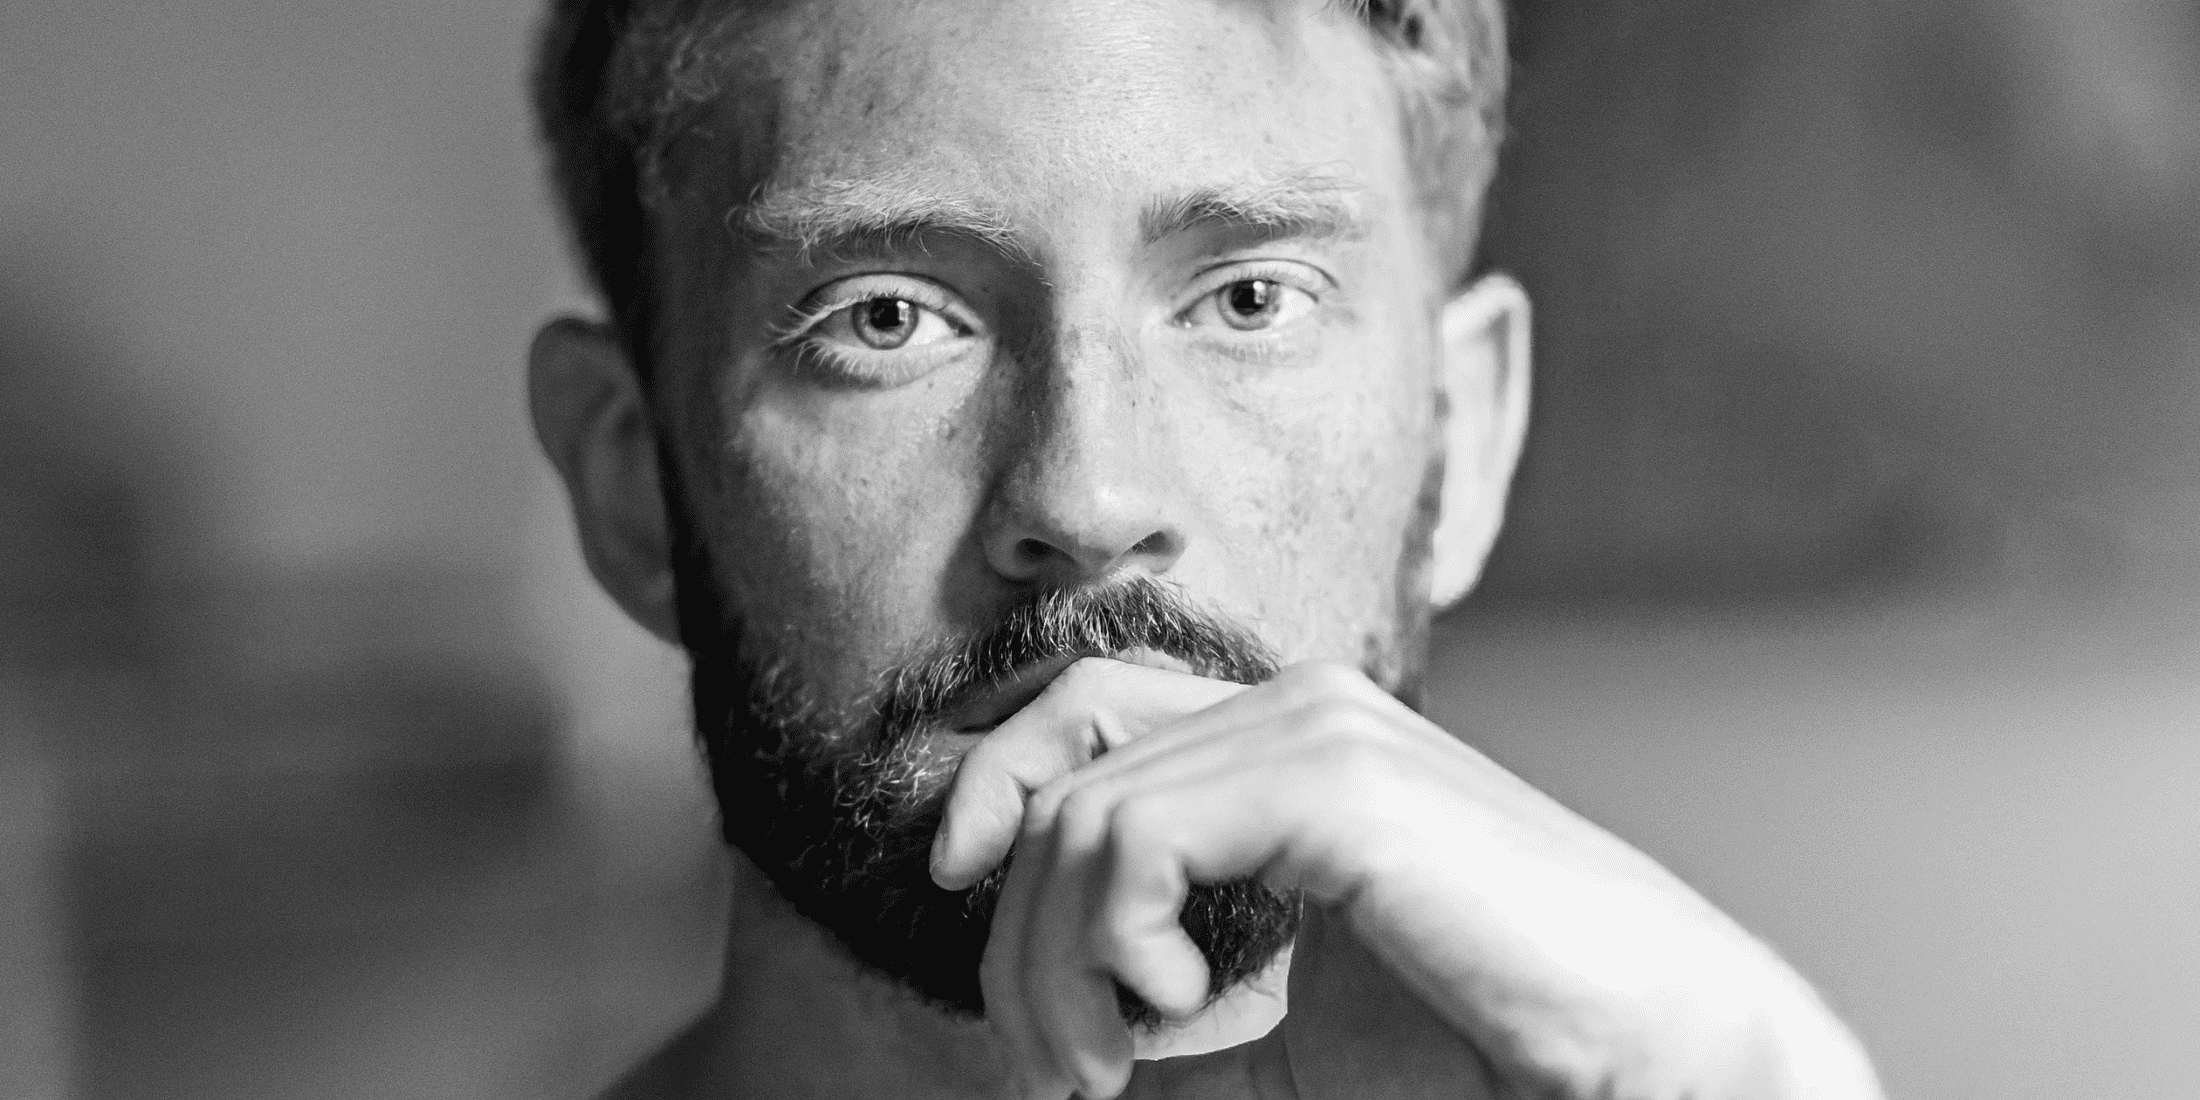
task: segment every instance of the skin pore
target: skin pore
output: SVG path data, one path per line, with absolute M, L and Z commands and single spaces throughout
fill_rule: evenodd
M 677 142 L 658 214 L 663 313 L 657 335 L 655 397 L 728 604 L 826 700 L 858 698 L 882 668 L 927 639 L 982 630 L 1034 589 L 1094 584 L 1127 572 L 1161 576 L 1296 659 L 1329 656 L 1396 672 L 1419 648 L 1420 606 L 1399 607 L 1399 570 L 1426 553 L 1425 482 L 1438 448 L 1436 337 L 1445 279 L 1421 228 L 1392 90 L 1349 12 L 1242 5 L 1004 6 L 813 4 L 764 29 L 752 55 L 778 59 L 699 129 L 746 140 Z M 1228 1003 L 1176 1036 L 1180 1050 L 1256 1035 L 1274 1021 L 1281 979 L 1269 979 L 1257 1004 Z M 900 295 L 906 343 L 880 350 L 865 295 Z M 1474 378 L 1461 415 L 1494 417 L 1497 380 Z M 1454 484 L 1502 491 L 1503 474 Z M 1486 420 L 1466 424 L 1484 438 L 1503 434 Z
M 1160 573 L 1292 658 L 1358 659 L 1393 639 L 1399 614 L 1391 583 L 1435 442 L 1433 322 L 1445 289 L 1416 227 L 1395 105 L 1368 43 L 1348 14 L 1249 4 L 993 5 L 820 3 L 786 15 L 774 35 L 777 151 L 768 180 L 725 168 L 736 151 L 707 146 L 676 167 L 676 198 L 662 214 L 661 417 L 672 424 L 700 535 L 714 548 L 727 600 L 829 699 L 858 698 L 876 672 L 923 638 L 981 630 L 1035 587 L 1088 583 L 1114 569 Z M 790 328 L 873 294 L 900 294 L 923 309 L 910 344 L 887 354 L 860 345 L 843 316 L 789 341 Z M 685 259 L 724 240 L 727 210 L 760 181 L 755 202 L 792 241 L 745 240 L 712 267 Z M 1272 282 L 1282 322 L 1253 332 L 1230 328 L 1213 298 L 1236 280 Z M 1205 218 L 1159 217 L 1204 200 L 1250 196 L 1344 225 L 1258 224 L 1223 202 L 1204 203 Z
M 1419 607 L 1398 608 L 1397 583 L 1436 447 L 1434 317 L 1445 301 L 1437 258 L 1422 239 L 1393 93 L 1349 12 L 1252 5 L 1001 6 L 832 4 L 793 13 L 767 34 L 774 116 L 760 126 L 754 101 L 728 101 L 715 127 L 776 138 L 768 174 L 755 171 L 753 147 L 685 142 L 670 169 L 660 242 L 669 318 L 661 327 L 660 416 L 676 425 L 684 477 L 721 585 L 749 633 L 797 668 L 822 700 L 857 699 L 885 666 L 931 638 L 982 630 L 1035 589 L 1090 585 L 1130 573 L 1158 576 L 1296 660 L 1326 656 L 1395 671 L 1418 647 Z M 885 350 L 863 307 L 870 295 L 899 295 L 904 344 Z M 714 263 L 694 264 L 695 242 L 732 237 Z
M 952 1020 L 862 966 L 747 865 L 739 868 L 719 1005 L 623 1087 L 631 1096 L 1357 1096 L 1478 1095 L 1492 1076 L 1541 1095 L 1870 1096 L 1869 1071 L 1799 978 L 1654 863 L 1510 776 L 1392 698 L 1417 668 L 1430 596 L 1464 591 L 1493 539 L 1526 416 L 1526 300 L 1502 277 L 1467 286 L 1431 240 L 1386 69 L 1348 6 L 1309 0 L 810 0 L 749 26 L 725 63 L 724 94 L 673 142 L 653 187 L 647 390 L 620 340 L 600 326 L 557 321 L 535 343 L 530 390 L 539 433 L 569 486 L 591 570 L 638 622 L 681 640 L 669 495 L 689 539 L 706 548 L 719 623 L 800 676 L 819 739 L 861 739 L 881 673 L 944 642 L 978 635 L 1040 594 L 1104 589 L 1144 577 L 1260 642 L 1290 668 L 1250 689 L 1126 651 L 1027 671 L 972 724 L 946 720 L 911 736 L 919 770 L 954 784 L 930 876 L 948 890 L 1008 865 L 982 968 L 986 1023 Z M 1163 1035 L 1130 1036 L 1116 1014 L 1115 983 L 1178 1015 L 1205 1004 L 1209 974 L 1175 922 L 1187 884 L 1243 878 L 1308 896 L 1290 964 Z

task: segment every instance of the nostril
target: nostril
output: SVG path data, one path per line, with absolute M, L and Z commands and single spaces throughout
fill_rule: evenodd
M 1125 566 L 1158 572 L 1171 568 L 1184 549 L 1184 540 L 1174 528 L 1146 526 L 1147 534 L 1133 545 L 1122 541 L 1126 536 L 1119 530 L 1112 539 L 1097 531 L 1090 538 L 1047 537 L 1047 532 L 1009 537 L 1013 532 L 1002 532 L 985 542 L 987 558 L 998 575 L 1018 583 L 1041 581 L 1070 585 L 1100 579 Z
M 1131 554 L 1139 556 L 1159 556 L 1168 553 L 1172 540 L 1166 532 L 1156 531 L 1147 536 L 1131 548 Z

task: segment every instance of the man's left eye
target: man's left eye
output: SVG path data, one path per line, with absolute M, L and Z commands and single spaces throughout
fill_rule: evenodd
M 1183 316 L 1184 323 L 1195 325 L 1221 324 L 1238 331 L 1256 331 L 1278 327 L 1298 319 L 1317 305 L 1313 296 L 1304 290 L 1278 279 L 1254 277 L 1230 282 L 1205 295 Z
M 812 337 L 834 343 L 877 351 L 889 351 L 922 346 L 964 335 L 958 327 L 937 311 L 911 299 L 892 296 L 876 296 L 860 300 L 833 311 L 812 329 Z

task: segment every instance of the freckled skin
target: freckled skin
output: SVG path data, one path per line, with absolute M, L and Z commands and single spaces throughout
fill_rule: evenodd
M 985 629 L 1037 594 L 1153 574 L 1262 640 L 1290 667 L 1254 687 L 1097 656 L 1067 667 L 980 736 L 931 730 L 923 766 L 954 777 L 925 859 L 935 888 L 959 892 L 1003 868 L 979 973 L 986 1023 L 959 1023 L 866 972 L 757 878 L 734 892 L 720 1004 L 618 1095 L 1127 1097 L 1245 1095 L 1351 1098 L 1507 1095 L 1878 1099 L 1869 1059 L 1798 974 L 1654 861 L 1531 787 L 1404 705 L 1430 598 L 1463 592 L 1489 545 L 1525 418 L 1526 298 L 1499 276 L 1449 294 L 1409 169 L 1395 94 L 1365 32 L 1340 3 L 1237 0 L 808 0 L 749 37 L 714 109 L 678 140 L 651 209 L 650 417 L 610 333 L 570 320 L 546 326 L 532 354 L 530 396 L 546 447 L 572 490 L 592 569 L 638 621 L 672 635 L 674 609 L 655 446 L 674 458 L 687 537 L 701 540 L 746 644 L 789 665 L 824 713 L 803 712 L 807 729 L 867 729 L 847 711 L 918 647 Z M 1250 878 L 1306 897 L 1283 991 L 1248 983 L 1206 1006 L 1212 970 L 1180 922 L 1188 886 Z M 1281 234 L 1181 218 L 1193 193 L 1236 186 L 1241 214 L 1277 179 L 1342 182 L 1354 232 Z M 816 248 L 757 244 L 776 226 L 845 224 L 842 193 L 858 215 L 913 197 L 971 227 Z M 1130 1035 L 1120 1018 L 1115 981 L 1206 1036 Z M 1256 266 L 1293 312 L 1271 325 L 1220 305 Z
M 851 698 L 920 639 L 979 629 L 1032 586 L 988 564 L 986 540 L 1007 537 L 1135 542 L 1147 531 L 1173 531 L 1182 551 L 1167 564 L 1124 557 L 1120 567 L 1160 570 L 1217 611 L 1254 627 L 1287 659 L 1362 659 L 1367 638 L 1396 639 L 1399 554 L 1435 443 L 1433 318 L 1443 293 L 1415 211 L 1396 105 L 1364 33 L 1342 10 L 1310 18 L 1256 4 L 1125 3 L 1044 5 L 924 2 L 814 5 L 788 20 L 769 50 L 779 94 L 772 185 L 891 174 L 948 181 L 991 197 L 1010 212 L 1029 263 L 959 239 L 851 268 L 722 255 L 724 211 L 761 180 L 708 162 L 686 165 L 681 200 L 660 215 L 660 264 L 671 292 L 660 397 L 680 431 L 683 475 L 730 600 L 830 698 Z M 1310 166 L 1336 167 L 1360 185 L 1373 232 L 1363 239 L 1264 250 L 1319 266 L 1337 287 L 1282 351 L 1258 361 L 1216 352 L 1171 323 L 1202 257 L 1193 243 L 1143 247 L 1137 214 L 1153 195 Z M 983 317 L 994 338 L 990 357 L 954 362 L 897 387 L 821 387 L 767 345 L 793 298 L 857 271 L 908 271 L 942 283 Z

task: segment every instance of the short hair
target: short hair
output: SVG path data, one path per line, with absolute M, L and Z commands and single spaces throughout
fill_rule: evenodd
M 700 109 L 721 95 L 722 45 L 756 9 L 785 6 L 768 0 L 550 0 L 533 71 L 533 101 L 557 198 L 593 284 L 603 297 L 615 329 L 643 362 L 650 319 L 648 209 L 667 147 Z M 1451 278 L 1464 279 L 1471 266 L 1482 204 L 1501 139 L 1507 71 L 1503 0 L 1346 0 L 1372 34 L 1402 99 L 1406 140 L 1435 237 L 1449 252 Z

